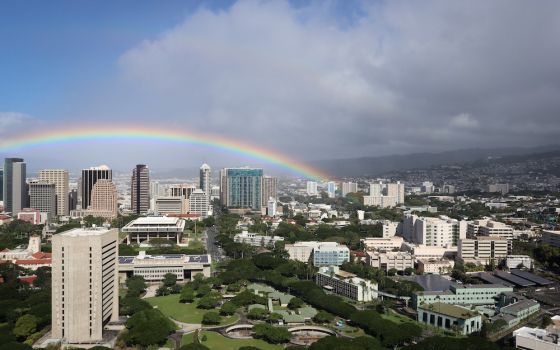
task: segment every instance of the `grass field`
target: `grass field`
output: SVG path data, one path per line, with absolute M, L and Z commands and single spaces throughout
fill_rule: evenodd
M 196 306 L 197 302 L 189 304 L 184 304 L 179 302 L 180 294 L 175 294 L 164 296 L 144 299 L 154 306 L 155 306 L 167 316 L 180 322 L 197 324 L 201 323 L 203 315 L 210 310 L 198 309 Z M 235 322 L 238 318 L 237 314 L 232 316 L 224 317 L 223 316 L 221 324 L 229 324 Z
M 386 313 L 381 314 L 381 318 L 386 319 L 392 321 L 398 324 L 400 323 L 411 322 L 416 323 L 416 321 L 403 315 L 399 314 L 394 311 L 390 309 L 388 309 Z
M 206 334 L 207 340 L 205 341 L 201 341 L 202 344 L 213 350 L 236 350 L 244 346 L 253 346 L 263 350 L 279 350 L 283 348 L 281 345 L 270 344 L 260 339 L 231 339 L 223 336 L 217 332 L 207 331 L 202 331 L 201 338 Z M 193 334 L 187 334 L 182 337 L 182 346 L 193 342 Z

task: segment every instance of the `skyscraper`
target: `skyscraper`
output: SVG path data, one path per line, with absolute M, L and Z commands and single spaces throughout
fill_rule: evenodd
M 270 198 L 272 198 L 276 200 L 278 197 L 278 179 L 275 177 L 267 176 L 263 176 L 262 181 L 262 195 L 261 204 L 262 206 L 266 206 Z
M 117 199 L 118 195 L 116 186 L 109 180 L 103 179 L 98 179 L 91 192 L 91 204 L 87 211 L 91 210 L 92 215 L 110 218 L 118 217 L 118 208 Z
M 310 196 L 316 196 L 318 193 L 317 186 L 317 182 L 313 181 L 307 181 L 307 194 Z
M 197 189 L 193 192 L 192 192 L 189 198 L 189 213 L 193 214 L 197 214 L 204 218 L 208 216 L 209 207 L 208 198 L 206 194 L 201 189 Z
M 150 205 L 150 189 L 149 170 L 147 166 L 142 164 L 138 164 L 133 170 L 131 181 L 131 208 L 132 212 L 139 215 L 147 213 L 149 209 Z
M 52 236 L 52 338 L 61 339 L 63 343 L 95 343 L 103 340 L 103 327 L 110 321 L 118 320 L 118 233 L 116 229 L 92 228 L 85 229 L 78 228 Z
M 105 179 L 111 181 L 112 179 L 112 170 L 105 165 L 97 167 L 92 167 L 88 169 L 83 169 L 81 179 L 81 203 L 82 209 L 87 209 L 91 204 L 91 193 L 94 186 L 99 179 Z
M 331 181 L 330 180 L 327 184 L 327 193 L 329 198 L 334 198 L 336 195 L 337 186 L 335 182 Z
M 55 183 L 51 183 L 40 181 L 33 181 L 29 183 L 29 191 L 30 207 L 48 215 L 48 220 L 51 221 L 56 217 L 57 204 L 56 187 Z
M 261 210 L 262 202 L 262 184 L 263 170 L 260 168 L 226 168 L 221 170 L 221 200 L 224 205 L 230 208 L 247 209 L 257 211 Z
M 26 178 L 26 164 L 22 158 L 5 158 L 3 177 L 3 193 L 4 207 L 6 212 L 11 212 L 14 217 L 25 207 L 27 201 Z
M 67 170 L 59 169 L 46 169 L 44 170 L 40 170 L 39 175 L 39 181 L 47 183 L 55 184 L 57 201 L 56 215 L 68 215 L 69 213 L 68 197 L 69 193 L 69 174 Z
M 205 193 L 208 199 L 209 201 L 210 199 L 211 193 L 211 169 L 209 165 L 205 163 L 200 167 L 199 186 L 199 188 Z
M 0 201 L 3 201 L 3 168 L 0 168 Z

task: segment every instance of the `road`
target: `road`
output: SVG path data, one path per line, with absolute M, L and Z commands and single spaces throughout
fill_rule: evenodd
M 211 255 L 212 260 L 218 263 L 223 260 L 223 253 L 221 248 L 216 245 L 216 236 L 218 235 L 217 226 L 213 226 L 208 228 L 204 231 L 207 252 Z

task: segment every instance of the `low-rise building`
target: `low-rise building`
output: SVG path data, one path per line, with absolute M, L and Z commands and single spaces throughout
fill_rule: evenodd
M 348 247 L 343 245 L 338 245 L 334 246 L 328 245 L 320 245 L 313 250 L 313 265 L 317 267 L 328 266 L 339 266 L 346 262 L 350 262 L 350 251 Z
M 371 237 L 365 238 L 360 240 L 367 250 L 390 251 L 397 249 L 397 250 L 401 248 L 402 244 L 404 243 L 404 239 L 399 236 L 394 236 L 392 237 Z
M 137 276 L 141 276 L 147 281 L 153 282 L 158 281 L 162 281 L 166 273 L 171 273 L 177 276 L 177 280 L 181 281 L 186 280 L 192 280 L 195 275 L 200 273 L 206 277 L 211 277 L 211 259 L 210 255 L 192 255 L 176 254 L 154 255 L 146 255 L 144 251 L 137 256 L 120 256 L 118 269 L 121 280 L 125 277 Z
M 548 244 L 556 247 L 560 247 L 560 231 L 547 230 L 543 230 L 542 233 L 542 240 L 541 238 L 542 243 Z
M 367 251 L 366 263 L 371 266 L 377 268 L 387 271 L 394 269 L 398 271 L 403 271 L 408 268 L 414 268 L 414 257 L 410 253 L 406 252 L 383 252 L 383 253 L 371 251 Z
M 368 302 L 378 298 L 378 285 L 370 281 L 358 277 L 354 274 L 341 270 L 335 266 L 330 266 L 328 267 L 321 267 L 316 276 L 316 284 L 322 287 L 327 291 L 361 302 Z
M 491 318 L 491 321 L 494 322 L 498 320 L 504 320 L 507 324 L 508 328 L 512 327 L 520 323 L 524 319 L 534 314 L 540 310 L 540 304 L 534 300 L 522 297 L 516 299 L 513 303 L 503 306 L 499 308 L 499 312 L 495 316 Z
M 461 284 L 453 283 L 448 291 L 420 291 L 413 293 L 412 299 L 412 303 L 414 307 L 424 304 L 431 304 L 437 302 L 448 304 L 461 305 L 495 305 L 495 298 L 502 293 L 513 292 L 513 288 L 498 284 L 480 284 L 482 285 Z
M 435 303 L 420 305 L 417 310 L 418 316 L 418 322 L 430 325 L 435 327 L 457 332 L 461 334 L 465 335 L 480 331 L 482 327 L 482 317 L 478 313 L 465 308 L 440 302 Z
M 520 349 L 537 350 L 560 350 L 560 332 L 556 330 L 549 331 L 544 329 L 525 327 L 521 327 L 513 332 L 513 336 L 515 337 L 515 341 L 516 347 Z
M 255 233 L 250 233 L 244 230 L 243 232 L 234 236 L 234 241 L 238 243 L 242 243 L 257 247 L 274 247 L 275 243 L 280 241 L 284 241 L 284 238 L 279 236 L 267 236 L 259 235 Z
M 509 244 L 507 239 L 502 237 L 477 236 L 473 239 L 463 239 L 459 240 L 458 249 L 458 256 L 464 263 L 468 262 L 484 264 L 489 264 L 493 259 L 496 263 L 505 258 L 508 254 L 508 250 Z
M 513 269 L 521 267 L 524 267 L 528 269 L 531 269 L 533 265 L 533 260 L 530 256 L 524 255 L 509 255 L 507 256 L 506 257 L 506 265 L 509 269 Z
M 122 232 L 127 233 L 127 244 L 135 243 L 139 244 L 144 242 L 149 243 L 150 239 L 159 238 L 174 241 L 178 244 L 181 242 L 181 238 L 185 228 L 185 221 L 179 218 L 173 217 L 163 217 L 141 217 L 132 221 L 122 228 Z
M 291 244 L 286 244 L 285 249 L 289 255 L 289 259 L 308 263 L 311 259 L 314 249 L 322 245 L 333 247 L 337 247 L 339 244 L 336 242 L 331 242 L 309 241 L 302 241 Z
M 421 259 L 417 260 L 418 266 L 418 271 L 422 274 L 446 274 L 451 272 L 454 266 L 454 262 L 450 260 L 446 259 L 438 259 L 440 260 L 432 259 Z

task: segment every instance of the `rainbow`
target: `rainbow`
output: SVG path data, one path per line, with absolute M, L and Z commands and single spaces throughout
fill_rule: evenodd
M 281 153 L 253 145 L 242 141 L 215 135 L 188 132 L 184 130 L 157 128 L 142 126 L 125 127 L 121 126 L 113 127 L 85 126 L 60 128 L 25 134 L 12 138 L 0 139 L 0 152 L 4 152 L 26 148 L 82 142 L 109 142 L 113 141 L 122 142 L 151 142 L 179 144 L 201 146 L 228 152 L 267 163 L 277 167 L 285 169 L 292 173 L 308 178 L 321 180 L 328 179 L 329 175 L 315 168 Z

